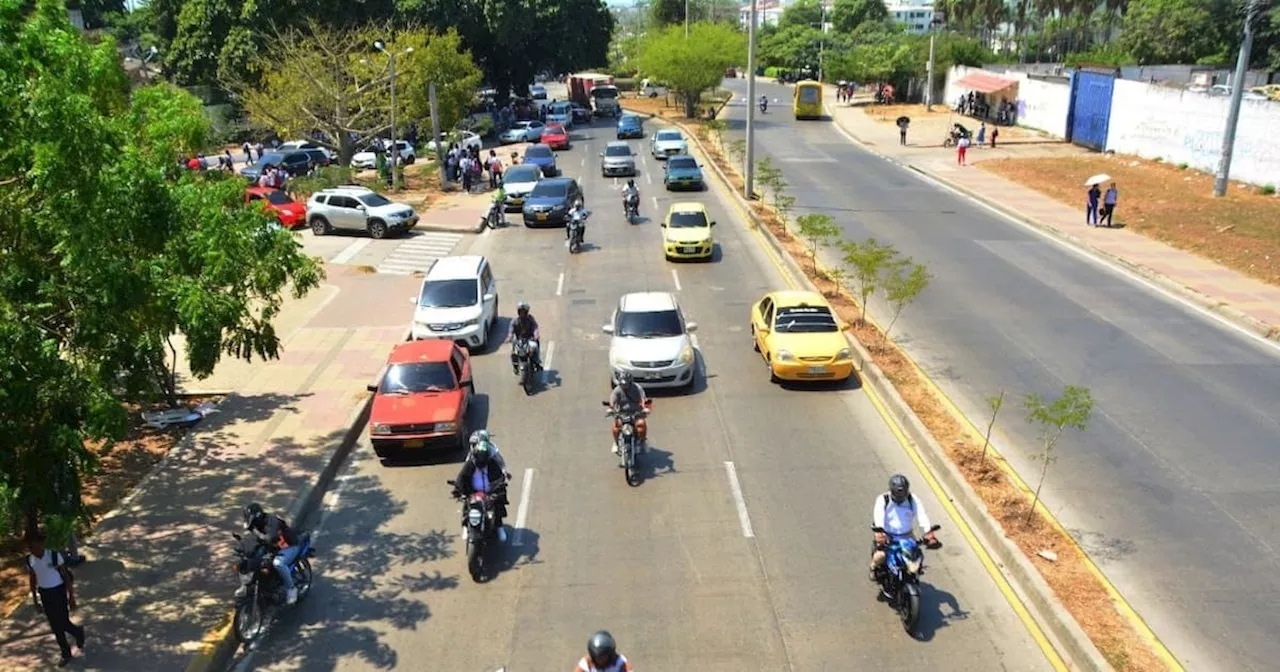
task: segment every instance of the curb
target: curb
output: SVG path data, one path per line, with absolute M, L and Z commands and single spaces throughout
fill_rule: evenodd
M 289 509 L 290 518 L 296 522 L 306 520 L 319 506 L 327 490 L 356 444 L 366 425 L 372 405 L 373 395 L 368 396 L 355 408 L 348 419 L 347 429 L 340 443 L 315 481 L 304 488 Z M 185 672 L 212 672 L 226 668 L 240 647 L 232 629 L 233 610 L 228 616 L 226 623 L 206 637 L 204 651 L 194 657 L 185 667 Z
M 433 232 L 455 233 L 468 234 L 477 234 L 484 230 L 485 226 L 484 223 L 469 227 L 453 227 L 442 225 L 419 224 L 414 230 Z
M 984 548 L 992 554 L 1000 571 L 1010 583 L 1036 623 L 1044 629 L 1058 653 L 1066 658 L 1073 669 L 1105 671 L 1113 669 L 1070 613 L 1065 608 L 1021 549 L 1005 536 L 998 522 L 991 517 L 983 501 L 973 490 L 928 430 L 879 369 L 861 343 L 845 331 L 845 336 L 856 354 L 859 376 L 884 402 L 926 463 L 931 473 L 941 482 L 948 497 L 957 507 L 965 521 L 978 536 Z M 708 161 L 718 178 L 760 232 L 763 238 L 792 275 L 811 291 L 818 291 L 797 263 L 763 222 L 759 221 L 746 199 L 732 188 L 732 183 L 714 161 Z M 704 156 L 709 156 L 699 139 L 685 129 Z

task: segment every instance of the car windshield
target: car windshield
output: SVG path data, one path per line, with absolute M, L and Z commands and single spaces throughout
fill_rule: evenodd
M 515 123 L 511 130 L 514 131 L 520 131 L 528 129 L 531 125 L 531 123 L 527 121 L 520 121 Z
M 691 157 L 679 157 L 670 159 L 668 165 L 669 169 L 691 170 L 698 167 L 695 159 Z
M 271 191 L 266 196 L 266 200 L 273 205 L 284 205 L 295 202 L 287 195 L 280 191 Z
M 427 392 L 440 392 L 458 389 L 453 373 L 448 362 L 415 362 L 394 365 L 390 367 L 381 382 L 379 393 L 386 394 L 407 394 Z
M 255 166 L 260 167 L 267 165 L 279 165 L 285 158 L 285 154 L 273 152 L 269 152 L 262 156 L 255 164 Z
M 536 166 L 517 165 L 510 168 L 506 171 L 504 179 L 504 184 L 515 184 L 535 182 L 540 178 L 541 170 Z
M 532 191 L 530 196 L 536 198 L 563 198 L 567 197 L 568 189 L 568 183 L 560 183 L 544 181 L 538 183 Z
M 631 149 L 627 146 L 608 146 L 604 154 L 609 157 L 627 157 L 631 156 Z
M 657 133 L 656 139 L 660 141 L 678 141 L 682 140 L 681 134 L 677 131 L 664 130 Z
M 814 104 L 819 102 L 819 89 L 815 86 L 801 88 L 799 92 L 799 101 L 804 104 Z
M 553 156 L 550 149 L 544 146 L 532 146 L 527 149 L 525 153 L 525 158 L 550 158 Z
M 615 88 L 607 87 L 603 88 L 593 89 L 591 94 L 593 98 L 598 99 L 602 98 L 609 99 L 616 99 L 618 96 L 618 90 Z
M 570 114 L 572 108 L 570 103 L 556 103 L 551 106 L 551 112 L 554 114 Z
M 704 212 L 675 212 L 670 215 L 669 227 L 674 228 L 700 228 L 707 227 L 707 220 Z
M 371 194 L 360 196 L 361 202 L 368 207 L 379 207 L 393 204 L 392 202 L 378 194 Z
M 420 307 L 429 308 L 453 308 L 475 306 L 478 302 L 478 292 L 477 281 L 473 279 L 461 279 L 457 280 L 442 280 L 426 282 L 418 302 Z
M 661 338 L 679 336 L 684 332 L 678 312 L 674 310 L 667 311 L 619 313 L 616 335 L 621 337 L 644 338 Z
M 822 333 L 839 331 L 836 320 L 827 307 L 785 307 L 779 308 L 775 323 L 777 333 Z
M 563 126 L 559 124 L 548 124 L 544 130 L 544 134 L 561 134 L 565 132 L 565 130 Z

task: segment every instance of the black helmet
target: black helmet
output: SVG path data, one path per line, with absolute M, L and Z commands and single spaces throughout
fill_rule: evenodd
M 628 186 L 631 187 L 635 187 L 635 182 L 634 178 L 628 180 Z
M 902 504 L 910 497 L 910 485 L 908 479 L 904 476 L 900 474 L 895 474 L 889 480 L 889 492 L 892 499 L 895 503 Z
M 488 463 L 491 457 L 491 452 L 490 445 L 487 440 L 476 443 L 472 448 L 471 454 L 476 465 L 480 467 L 485 467 Z
M 261 528 L 265 527 L 266 513 L 262 506 L 255 502 L 245 506 L 242 513 L 245 530 L 249 531 L 257 527 Z
M 593 666 L 602 668 L 613 664 L 617 658 L 616 642 L 609 632 L 601 630 L 592 635 L 588 643 L 588 654 Z
M 619 385 L 627 385 L 633 382 L 634 379 L 632 373 L 625 371 L 619 371 L 616 377 Z
M 518 315 L 527 315 L 530 309 L 529 304 L 521 300 L 517 305 L 517 311 Z

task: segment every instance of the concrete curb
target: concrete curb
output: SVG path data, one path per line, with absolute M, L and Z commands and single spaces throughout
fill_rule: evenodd
M 439 225 L 425 224 L 421 222 L 413 230 L 436 232 L 470 234 L 477 234 L 481 232 L 485 229 L 485 224 L 482 222 L 477 225 L 469 227 L 454 227 L 443 225 Z
M 341 441 L 314 482 L 303 488 L 289 509 L 290 518 L 299 526 L 317 510 L 326 492 L 362 434 L 372 406 L 373 395 L 369 394 L 353 411 L 348 420 L 347 429 Z M 227 622 L 206 639 L 205 651 L 195 656 L 185 667 L 185 672 L 212 672 L 225 669 L 240 648 L 230 622 L 234 612 L 227 616 Z
M 926 463 L 931 473 L 941 482 L 949 500 L 956 504 L 965 521 L 978 535 L 984 547 L 994 556 L 999 568 L 1033 618 L 1044 630 L 1052 645 L 1073 669 L 1105 671 L 1113 669 L 1070 613 L 1066 609 L 1022 550 L 1006 537 L 999 523 L 989 513 L 986 506 L 918 417 L 883 374 L 859 341 L 846 332 L 845 336 L 856 354 L 858 370 L 863 383 L 871 388 L 884 402 Z M 715 173 L 790 272 L 812 291 L 818 291 L 799 265 L 767 226 L 757 218 L 746 199 L 732 188 L 732 184 L 714 161 L 708 161 Z M 699 139 L 685 129 L 704 156 L 710 156 Z

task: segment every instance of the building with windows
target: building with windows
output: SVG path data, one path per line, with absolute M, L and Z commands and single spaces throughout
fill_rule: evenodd
M 757 14 L 756 29 L 769 25 L 777 26 L 783 12 L 785 3 L 778 0 L 756 0 L 756 10 Z M 751 4 L 740 6 L 739 15 L 739 25 L 744 30 L 748 27 L 750 19 Z
M 931 22 L 935 15 L 935 7 L 932 0 L 905 0 L 905 2 L 886 3 L 886 8 L 891 19 L 895 22 L 905 25 L 907 32 L 913 34 L 924 34 L 929 32 Z

